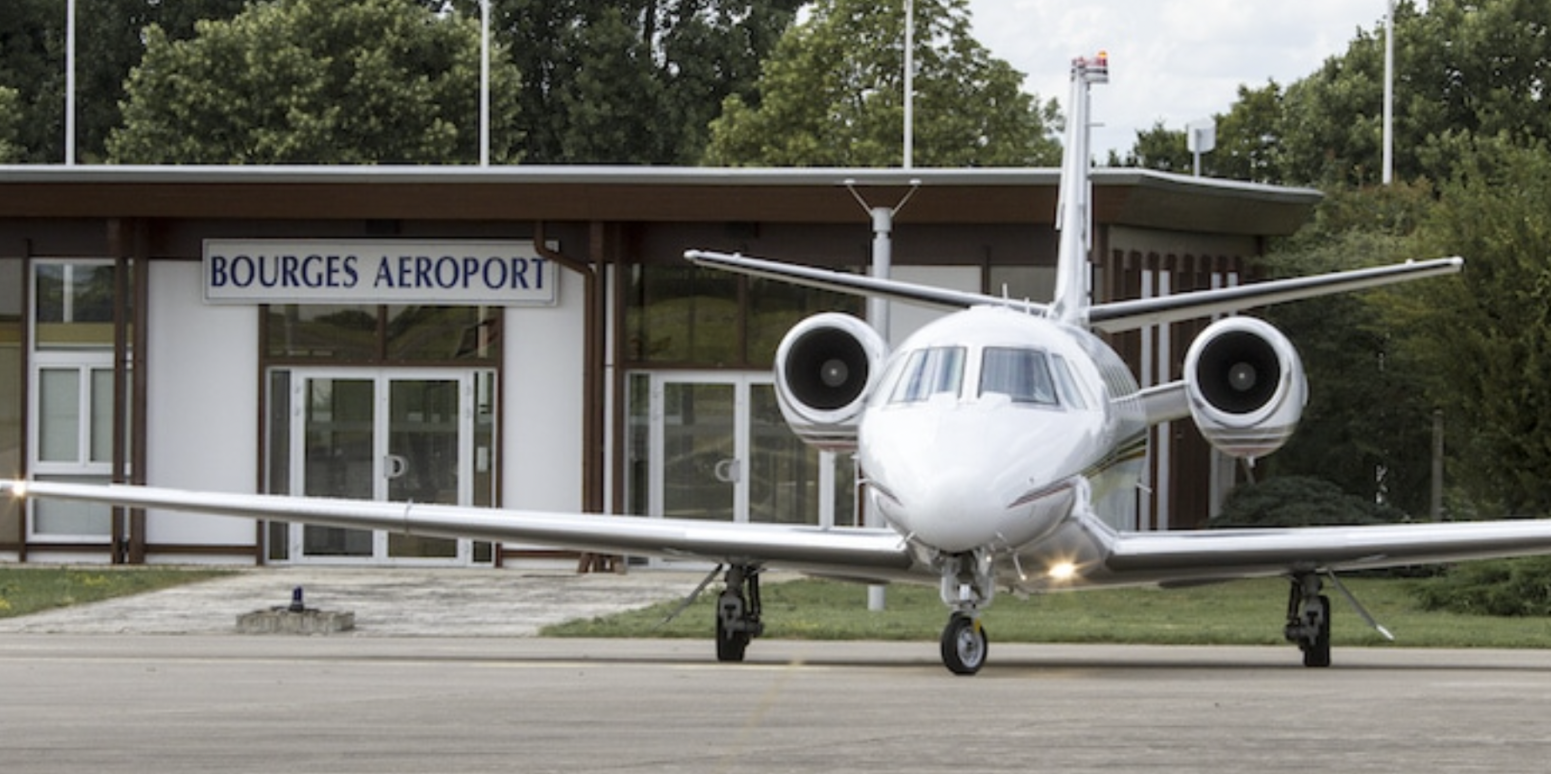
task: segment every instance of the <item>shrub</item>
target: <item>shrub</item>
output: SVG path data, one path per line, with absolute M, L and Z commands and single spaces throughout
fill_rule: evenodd
M 1413 593 L 1419 604 L 1428 610 L 1445 610 L 1458 613 L 1500 616 L 1551 616 L 1551 557 L 1527 557 L 1521 558 L 1463 563 L 1449 568 L 1445 573 L 1413 586 Z
M 1347 494 L 1334 484 L 1316 477 L 1287 476 L 1239 486 L 1230 492 L 1220 513 L 1208 522 L 1208 528 L 1332 526 L 1406 522 L 1407 516 L 1397 509 Z

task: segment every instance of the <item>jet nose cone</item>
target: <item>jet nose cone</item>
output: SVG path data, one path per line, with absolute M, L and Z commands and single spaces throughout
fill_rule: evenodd
M 888 509 L 893 519 L 923 543 L 950 552 L 966 551 L 992 542 L 996 536 L 997 525 L 1004 509 L 978 478 L 963 471 L 948 470 L 933 475 L 917 477 L 894 491 L 897 504 Z

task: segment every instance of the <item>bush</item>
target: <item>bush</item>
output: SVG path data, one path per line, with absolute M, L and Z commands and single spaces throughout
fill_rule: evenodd
M 1412 590 L 1419 604 L 1426 610 L 1444 610 L 1458 613 L 1514 617 L 1551 616 L 1551 557 L 1528 557 L 1522 558 L 1463 563 L 1452 567 L 1442 575 L 1417 584 Z
M 1208 528 L 1334 526 L 1406 522 L 1407 516 L 1397 509 L 1347 494 L 1334 484 L 1316 477 L 1287 476 L 1239 486 L 1230 492 L 1220 513 L 1208 522 Z

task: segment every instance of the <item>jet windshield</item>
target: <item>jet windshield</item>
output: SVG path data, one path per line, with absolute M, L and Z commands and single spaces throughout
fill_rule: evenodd
M 965 347 L 938 347 L 919 350 L 911 353 L 890 394 L 889 403 L 909 403 L 925 401 L 937 393 L 958 396 L 963 379 L 965 356 Z
M 988 347 L 983 352 L 980 373 L 979 393 L 982 397 L 991 393 L 1005 394 L 1015 403 L 1055 406 L 1060 406 L 1056 385 L 1047 356 L 1043 351 L 1023 348 Z

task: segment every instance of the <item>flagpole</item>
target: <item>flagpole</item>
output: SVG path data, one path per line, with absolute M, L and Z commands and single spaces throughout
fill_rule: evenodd
M 905 0 L 904 84 L 904 115 L 903 168 L 908 170 L 913 168 L 913 41 L 914 34 L 913 4 L 912 0 Z

